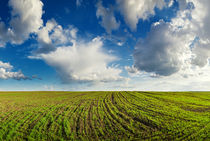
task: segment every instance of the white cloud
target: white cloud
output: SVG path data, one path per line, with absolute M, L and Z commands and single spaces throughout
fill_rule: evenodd
M 9 5 L 12 9 L 11 14 L 11 19 L 9 23 L 9 24 L 8 28 L 3 21 L 0 21 L 0 44 L 4 45 L 8 42 L 10 42 L 14 44 L 20 44 L 24 41 L 28 39 L 30 34 L 32 33 L 36 33 L 41 26 L 42 26 L 43 22 L 41 18 L 43 13 L 42 9 L 43 5 L 43 3 L 39 0 L 11 0 L 9 1 Z
M 14 67 L 9 64 L 11 63 L 3 63 L 1 60 L 0 62 L 0 67 L 6 69 L 10 70 Z
M 49 33 L 54 29 L 57 24 L 54 20 L 51 20 L 46 23 L 46 26 L 42 27 L 37 33 L 38 37 L 37 35 L 37 40 L 39 44 L 39 46 L 38 50 L 36 50 L 35 54 L 40 53 L 45 53 L 55 50 L 55 48 L 52 42 L 52 38 L 51 40 Z
M 32 56 L 29 56 L 30 59 L 41 59 L 45 61 L 49 65 L 55 68 L 62 80 L 67 83 L 75 81 L 78 82 L 106 82 L 123 80 L 124 78 L 120 76 L 121 70 L 114 66 L 108 66 L 114 61 L 118 58 L 112 55 L 107 51 L 103 49 L 103 41 L 98 37 L 90 41 L 84 41 L 84 39 L 78 39 L 77 34 L 78 30 L 72 26 L 67 27 L 69 28 L 64 28 L 60 25 L 54 20 L 49 20 L 46 25 L 41 28 L 38 33 L 38 39 L 39 45 L 38 49 L 33 51 Z
M 24 75 L 21 71 L 15 72 L 12 71 L 13 67 L 13 66 L 9 64 L 11 63 L 5 63 L 1 61 L 0 62 L 0 79 L 13 79 L 18 80 L 25 79 L 23 80 L 28 79 L 29 79 L 28 77 L 24 76 Z
M 57 46 L 66 45 L 71 44 L 75 40 L 77 36 L 77 32 L 78 30 L 72 26 L 69 26 L 69 27 L 65 29 L 60 25 L 53 19 L 52 20 L 48 20 L 45 26 L 42 27 L 38 32 L 38 40 L 39 46 L 38 50 L 35 51 L 35 54 L 46 53 L 47 53 L 56 49 Z
M 86 82 L 101 82 L 118 81 L 123 79 L 120 75 L 121 71 L 120 69 L 113 67 L 109 67 L 108 64 L 117 59 L 117 58 L 111 55 L 109 55 L 102 49 L 103 43 L 100 38 L 96 38 L 91 41 L 92 42 L 84 43 L 74 43 L 73 46 L 67 46 L 59 47 L 54 51 L 51 52 L 47 54 L 41 54 L 42 59 L 46 61 L 46 63 L 55 68 L 61 77 L 64 82 L 79 81 Z
M 183 30 L 184 34 L 192 34 L 196 37 L 195 38 L 192 42 L 193 43 L 189 46 L 191 49 L 191 51 L 194 56 L 193 61 L 192 59 L 192 64 L 201 67 L 208 65 L 208 60 L 210 56 L 210 34 L 209 30 L 210 26 L 210 17 L 209 13 L 210 7 L 209 9 L 210 1 L 208 0 L 201 0 L 203 1 L 195 0 L 188 0 L 184 2 L 183 6 L 180 0 L 180 5 L 182 5 L 181 11 L 178 17 L 173 20 L 173 23 L 180 24 L 179 26 L 181 26 L 181 30 Z M 186 15 L 185 17 L 182 15 Z
M 103 7 L 102 2 L 103 1 L 99 1 L 97 4 L 97 9 L 96 14 L 97 18 L 101 18 L 102 19 L 101 23 L 100 23 L 102 27 L 104 27 L 107 33 L 111 33 L 114 30 L 118 29 L 120 25 L 120 22 L 117 21 L 114 15 L 114 13 L 113 8 L 109 7 L 111 8 L 107 8 Z
M 49 20 L 46 24 L 46 26 L 42 27 L 38 32 L 38 40 L 39 42 L 43 42 L 49 44 L 51 43 L 51 40 L 49 36 L 49 32 L 51 32 L 55 27 L 56 25 L 57 27 L 57 24 L 55 20 Z
M 210 2 L 206 0 L 201 1 L 193 0 L 186 1 L 180 1 L 180 11 L 178 11 L 177 16 L 170 21 L 172 22 L 167 22 L 161 21 L 153 24 L 150 32 L 144 40 L 140 40 L 136 46 L 133 57 L 134 57 L 134 67 L 141 71 L 150 72 L 160 75 L 166 76 L 171 75 L 178 72 L 184 76 L 188 74 L 196 74 L 197 71 L 196 66 L 203 67 L 208 65 L 208 59 L 210 55 L 210 45 L 209 38 L 210 40 L 209 31 L 209 24 L 210 20 L 208 12 Z
M 208 64 L 208 60 L 210 56 L 210 31 L 209 33 L 210 25 L 210 17 L 209 13 L 210 9 L 210 2 L 209 0 L 205 0 L 199 1 L 193 0 L 191 1 L 193 4 L 194 8 L 191 13 L 191 18 L 192 23 L 191 30 L 196 34 L 199 39 L 195 44 L 193 47 L 192 51 L 195 55 L 196 56 L 192 63 L 194 63 L 199 66 L 202 67 Z
M 139 70 L 145 71 L 148 72 L 153 72 L 159 75 L 162 75 L 167 76 L 177 72 L 181 69 L 184 69 L 184 67 L 189 65 L 189 61 L 191 57 L 191 54 L 189 46 L 191 42 L 194 38 L 194 36 L 186 34 L 182 34 L 184 33 L 180 31 L 178 31 L 170 24 L 163 21 L 160 21 L 157 25 L 157 23 L 153 25 L 151 30 L 146 39 L 138 41 L 140 42 L 136 45 L 135 49 L 133 57 L 134 57 L 134 66 Z
M 70 34 L 73 39 L 76 39 L 78 30 L 79 29 L 73 28 L 70 30 Z
M 155 13 L 154 9 L 157 8 L 162 9 L 165 5 L 165 4 L 164 0 L 116 0 L 118 7 L 119 10 L 124 17 L 125 21 L 127 24 L 133 31 L 136 30 L 136 27 L 138 23 L 139 19 L 141 19 L 145 20 L 149 18 L 149 16 L 154 15 Z

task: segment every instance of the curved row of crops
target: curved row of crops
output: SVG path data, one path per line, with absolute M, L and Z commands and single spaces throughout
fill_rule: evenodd
M 76 140 L 74 139 L 83 140 L 110 140 L 131 139 L 174 140 L 206 140 L 210 139 L 210 93 L 206 92 L 199 93 L 193 92 L 172 93 L 154 92 L 0 92 L 0 140 Z

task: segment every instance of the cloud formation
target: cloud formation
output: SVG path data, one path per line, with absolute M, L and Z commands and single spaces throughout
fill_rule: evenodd
M 42 59 L 48 64 L 53 67 L 54 67 L 61 77 L 64 82 L 78 81 L 79 82 L 103 82 L 118 81 L 123 79 L 120 75 L 121 71 L 120 69 L 113 67 L 109 67 L 108 64 L 116 60 L 116 57 L 109 55 L 102 49 L 103 43 L 100 38 L 95 38 L 91 41 L 86 43 L 75 42 L 72 46 L 65 46 L 59 47 L 54 51 L 51 52 L 47 54 L 41 54 Z
M 11 63 L 5 63 L 1 61 L 0 62 L 0 79 L 12 79 L 19 80 L 23 79 L 24 80 L 29 79 L 28 77 L 24 76 L 24 75 L 21 71 L 15 72 L 12 71 L 13 67 L 13 66 L 9 64 Z
M 179 1 L 180 11 L 177 12 L 177 16 L 170 21 L 172 22 L 165 22 L 162 20 L 159 22 L 153 24 L 150 31 L 147 36 L 144 40 L 140 39 L 135 48 L 134 55 L 133 53 L 134 61 L 134 67 L 140 71 L 151 72 L 157 74 L 157 75 L 168 76 L 178 72 L 185 72 L 189 71 L 193 69 L 197 66 L 202 67 L 206 66 L 208 62 L 208 58 L 210 57 L 210 42 L 209 28 L 210 18 L 208 13 L 209 9 L 210 2 L 207 0 L 200 1 L 194 0 L 190 0 L 186 1 Z
M 210 25 L 210 17 L 209 13 L 210 9 L 209 4 L 210 6 L 210 1 L 208 0 L 196 1 L 198 0 L 191 0 L 191 5 L 193 4 L 194 9 L 192 10 L 191 15 L 191 26 L 190 30 L 195 33 L 198 40 L 195 41 L 194 46 L 192 46 L 192 51 L 195 56 L 194 60 L 193 58 L 193 63 L 198 66 L 201 67 L 203 67 L 207 65 L 209 61 L 208 60 L 210 56 L 210 31 L 209 33 Z
M 147 19 L 152 15 L 156 14 L 155 13 L 154 9 L 157 8 L 162 9 L 165 5 L 165 1 L 163 0 L 116 0 L 117 5 L 120 12 L 123 16 L 125 20 L 125 21 L 132 31 L 135 31 L 139 20 L 140 19 L 146 20 Z
M 112 7 L 108 8 L 103 7 L 102 3 L 103 2 L 99 0 L 99 1 L 96 6 L 97 8 L 96 15 L 98 19 L 100 18 L 103 20 L 100 23 L 102 27 L 104 27 L 107 33 L 111 33 L 113 30 L 117 30 L 119 28 L 120 24 L 121 23 L 117 21 L 114 15 L 114 9 Z
M 28 36 L 32 33 L 36 33 L 42 25 L 43 23 L 42 19 L 41 19 L 43 12 L 42 10 L 43 4 L 40 0 L 11 0 L 9 1 L 9 5 L 11 8 L 11 19 L 7 28 L 7 26 L 4 22 L 0 20 L 0 45 L 3 46 L 8 42 L 12 43 L 13 44 L 20 44 L 22 43 L 30 37 Z
M 36 54 L 47 53 L 55 50 L 57 46 L 73 44 L 71 43 L 76 39 L 77 35 L 77 28 L 72 27 L 74 26 L 69 26 L 69 27 L 65 29 L 60 25 L 53 19 L 52 20 L 48 20 L 45 26 L 44 26 L 37 32 L 38 38 L 39 48 L 34 53 Z
M 78 30 L 72 26 L 68 26 L 68 28 L 64 28 L 60 25 L 53 19 L 48 21 L 47 21 L 46 25 L 41 28 L 38 32 L 38 38 L 39 47 L 35 50 L 33 52 L 32 56 L 29 56 L 29 58 L 34 59 L 40 59 L 45 61 L 48 65 L 53 67 L 57 71 L 63 82 L 67 83 L 76 82 L 104 82 L 119 81 L 124 79 L 120 74 L 122 71 L 116 67 L 112 66 L 109 66 L 112 62 L 117 60 L 117 57 L 108 54 L 108 51 L 103 49 L 103 40 L 99 37 L 95 38 L 90 41 L 84 41 L 84 39 L 78 39 L 77 34 Z
M 150 32 L 146 38 L 147 39 L 141 40 L 136 45 L 135 49 L 133 57 L 134 57 L 134 66 L 139 70 L 140 70 L 148 72 L 153 72 L 159 75 L 167 76 L 177 72 L 184 66 L 188 65 L 187 59 L 190 59 L 191 55 L 191 54 L 189 46 L 190 42 L 194 39 L 190 35 L 182 34 L 182 32 L 177 32 L 177 29 L 174 29 L 172 25 L 163 21 L 154 24 Z

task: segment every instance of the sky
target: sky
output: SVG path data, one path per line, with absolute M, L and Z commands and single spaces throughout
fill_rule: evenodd
M 210 10 L 210 0 L 62 0 L 58 2 L 57 0 L 0 0 L 0 91 L 28 91 L 55 90 L 62 91 L 111 90 L 173 91 L 205 91 L 210 90 L 210 68 L 209 64 L 210 50 L 210 15 L 208 14 Z

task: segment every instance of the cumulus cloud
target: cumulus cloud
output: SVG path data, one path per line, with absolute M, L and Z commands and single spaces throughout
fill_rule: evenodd
M 120 24 L 121 23 L 117 21 L 114 15 L 114 11 L 113 8 L 109 7 L 111 8 L 107 8 L 103 7 L 102 2 L 103 1 L 99 1 L 96 6 L 97 6 L 97 9 L 96 14 L 97 18 L 101 18 L 102 19 L 101 23 L 100 23 L 102 27 L 104 27 L 107 33 L 111 33 L 113 29 L 114 30 L 115 30 L 119 28 Z
M 187 65 L 187 59 L 190 59 L 191 55 L 189 45 L 192 39 L 194 38 L 189 35 L 187 37 L 186 34 L 182 34 L 182 32 L 177 32 L 176 30 L 178 29 L 173 29 L 173 26 L 168 23 L 163 22 L 165 21 L 160 21 L 160 22 L 153 25 L 151 30 L 146 39 L 142 40 L 139 41 L 136 46 L 135 49 L 133 57 L 134 57 L 134 65 L 138 70 L 142 70 L 148 72 L 153 72 L 159 75 L 162 75 L 167 76 L 172 74 L 180 70 L 183 66 L 183 65 Z
M 64 28 L 60 25 L 53 19 L 47 22 L 38 32 L 38 36 L 37 37 L 39 45 L 37 49 L 33 51 L 31 56 L 28 57 L 31 59 L 40 59 L 45 61 L 49 65 L 55 68 L 61 78 L 65 83 L 69 83 L 74 81 L 77 82 L 102 82 L 119 81 L 124 79 L 121 75 L 120 77 L 121 70 L 114 66 L 109 66 L 112 62 L 117 60 L 117 57 L 113 56 L 114 55 L 109 55 L 108 51 L 103 49 L 103 42 L 101 38 L 97 37 L 90 41 L 86 41 L 85 39 L 78 39 L 77 35 L 78 29 L 71 26 Z
M 48 21 L 46 24 L 46 26 L 43 26 L 37 33 L 38 37 L 37 35 L 37 41 L 38 39 L 39 46 L 38 51 L 37 49 L 35 53 L 45 53 L 55 50 L 55 48 L 49 35 L 49 31 L 50 32 L 54 29 L 57 24 L 54 20 L 50 20 L 52 21 Z
M 177 17 L 172 20 L 172 24 L 179 26 L 179 30 L 182 30 L 185 35 L 188 34 L 194 35 L 194 39 L 189 46 L 193 55 L 192 62 L 191 60 L 192 65 L 195 65 L 201 67 L 201 68 L 207 65 L 208 65 L 208 60 L 210 56 L 210 34 L 209 30 L 210 26 L 210 15 L 208 14 L 210 9 L 209 7 L 210 3 L 210 1 L 206 0 L 198 1 L 200 0 L 182 0 L 184 1 L 179 0 L 180 10 Z
M 11 63 L 5 63 L 1 61 L 0 62 L 0 79 L 13 79 L 18 80 L 25 79 L 23 80 L 28 79 L 29 79 L 28 77 L 24 76 L 24 75 L 21 71 L 15 72 L 12 71 L 13 67 L 13 66 L 9 64 Z
M 36 33 L 42 25 L 43 23 L 42 19 L 41 19 L 43 12 L 42 10 L 43 4 L 40 0 L 11 0 L 9 1 L 9 5 L 11 8 L 11 19 L 9 23 L 9 24 L 8 28 L 3 21 L 0 21 L 0 43 L 3 47 L 7 42 L 10 42 L 14 44 L 19 44 L 23 43 L 23 41 L 27 40 L 30 34 L 32 33 Z
M 125 21 L 132 31 L 136 30 L 136 27 L 138 23 L 139 19 L 141 19 L 145 20 L 149 18 L 149 16 L 154 15 L 155 13 L 154 9 L 157 8 L 162 9 L 165 5 L 166 4 L 164 0 L 116 0 L 118 7 L 119 10 L 123 16 L 125 20 Z
M 181 10 L 182 10 L 179 15 L 188 15 L 186 16 L 180 16 L 172 21 L 175 23 L 181 23 L 182 30 L 189 34 L 194 34 L 195 38 L 192 42 L 190 46 L 192 54 L 195 56 L 192 60 L 192 64 L 201 67 L 208 65 L 208 60 L 210 56 L 210 34 L 209 30 L 210 26 L 210 20 L 209 9 L 210 1 L 206 0 L 198 1 L 200 0 L 189 0 L 184 2 L 184 6 L 181 6 Z M 180 5 L 182 5 L 181 1 L 179 1 Z
M 69 26 L 69 27 L 65 29 L 60 25 L 53 19 L 52 20 L 48 20 L 45 26 L 43 26 L 37 33 L 38 37 L 39 49 L 34 52 L 35 54 L 46 53 L 50 52 L 55 50 L 57 46 L 71 44 L 75 40 L 77 36 L 77 32 L 78 30 L 72 26 Z
M 81 82 L 105 82 L 122 80 L 123 78 L 120 76 L 121 70 L 114 67 L 109 67 L 108 64 L 113 61 L 117 59 L 117 58 L 104 52 L 103 48 L 102 50 L 103 43 L 100 38 L 96 38 L 91 41 L 92 42 L 84 43 L 76 43 L 72 46 L 67 46 L 59 47 L 54 51 L 47 54 L 41 54 L 42 59 L 46 61 L 46 63 L 55 68 L 61 77 L 64 82 L 78 81 Z
M 179 1 L 180 9 L 178 12 L 176 17 L 171 20 L 171 22 L 167 22 L 161 21 L 153 24 L 150 32 L 144 40 L 140 40 L 137 44 L 133 55 L 134 59 L 134 67 L 142 71 L 156 73 L 154 74 L 165 76 L 171 75 L 178 72 L 185 72 L 183 73 L 191 72 L 196 66 L 203 67 L 207 65 L 210 54 L 210 46 L 209 41 L 210 37 L 208 27 L 209 29 L 209 14 L 208 14 L 210 2 L 207 0 L 200 1 L 194 0 L 189 0 L 187 1 Z
M 191 3 L 193 3 L 194 8 L 191 13 L 191 17 L 192 25 L 191 24 L 192 29 L 191 30 L 195 33 L 196 33 L 198 39 L 195 43 L 193 47 L 192 51 L 195 55 L 195 57 L 193 61 L 194 64 L 200 67 L 203 67 L 208 64 L 208 60 L 210 56 L 210 31 L 209 33 L 210 25 L 210 17 L 209 13 L 210 7 L 209 9 L 210 1 L 206 0 L 200 1 L 192 0 Z

